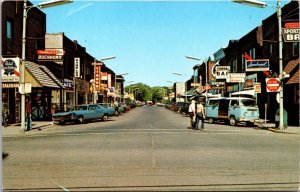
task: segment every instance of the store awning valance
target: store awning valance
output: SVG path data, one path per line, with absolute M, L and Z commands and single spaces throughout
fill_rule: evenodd
M 285 66 L 284 71 L 285 72 L 290 75 L 290 77 L 286 83 L 287 84 L 298 84 L 300 83 L 299 78 L 299 57 L 298 59 L 290 61 L 289 61 L 287 65 Z

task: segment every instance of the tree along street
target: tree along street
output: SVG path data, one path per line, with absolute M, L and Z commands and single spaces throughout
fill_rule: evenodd
M 240 190 L 265 190 L 269 191 L 292 190 L 297 190 L 299 185 L 298 176 L 299 151 L 298 147 L 299 135 L 281 134 L 242 125 L 234 127 L 223 124 L 205 124 L 206 131 L 198 131 L 187 129 L 189 122 L 189 117 L 168 110 L 162 107 L 152 106 L 144 106 L 133 110 L 118 117 L 112 117 L 108 122 L 96 121 L 83 124 L 72 124 L 52 126 L 40 132 L 28 133 L 21 137 L 15 137 L 3 138 L 3 149 L 11 155 L 3 161 L 3 184 L 4 190 L 53 191 L 61 191 L 65 190 L 76 191 L 118 191 L 151 190 L 155 191 L 170 190 Z

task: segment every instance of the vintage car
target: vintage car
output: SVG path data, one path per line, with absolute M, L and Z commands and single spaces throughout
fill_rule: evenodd
M 108 110 L 108 115 L 110 116 L 114 116 L 116 113 L 115 106 L 114 108 L 113 104 L 109 103 L 98 103 L 98 105 L 100 105 L 104 107 Z
M 54 113 L 52 117 L 54 123 L 59 124 L 57 123 L 63 124 L 67 122 L 77 122 L 82 123 L 87 120 L 97 119 L 101 119 L 104 121 L 108 120 L 109 112 L 105 107 L 95 104 L 88 104 L 86 105 L 81 105 L 75 106 L 69 111 L 68 112 Z

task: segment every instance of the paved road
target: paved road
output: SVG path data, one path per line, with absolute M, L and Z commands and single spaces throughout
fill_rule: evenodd
M 218 124 L 206 125 L 206 131 L 196 131 L 187 129 L 189 119 L 185 116 L 156 106 L 145 106 L 134 110 L 119 117 L 115 117 L 107 122 L 96 121 L 80 125 L 74 124 L 63 126 L 52 126 L 41 132 L 29 133 L 22 137 L 3 138 L 4 150 L 10 153 L 9 158 L 3 161 L 3 184 L 5 190 L 52 191 L 61 191 L 65 188 L 71 191 L 120 191 L 149 190 L 156 191 L 169 190 L 198 191 L 219 190 L 223 191 L 244 190 L 270 191 L 297 190 L 299 185 L 299 149 L 298 145 L 299 135 L 279 134 L 242 125 L 234 127 Z

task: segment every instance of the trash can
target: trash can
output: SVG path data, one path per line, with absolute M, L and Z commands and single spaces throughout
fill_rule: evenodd
M 283 110 L 283 128 L 287 128 L 288 114 L 286 110 L 284 108 Z M 280 117 L 280 110 L 278 109 L 275 113 L 275 119 L 276 127 L 279 127 Z

